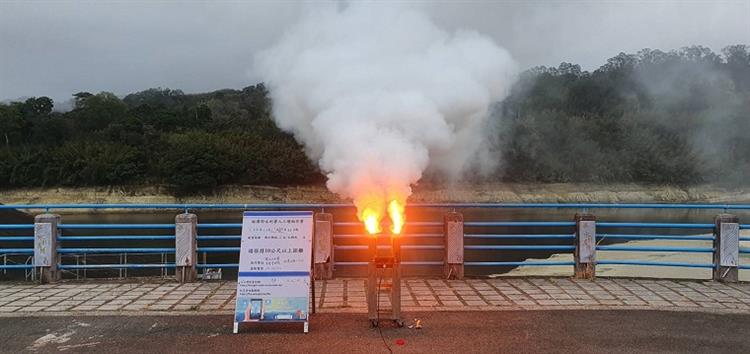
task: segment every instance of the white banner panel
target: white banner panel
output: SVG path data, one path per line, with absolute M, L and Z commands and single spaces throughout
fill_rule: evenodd
M 308 211 L 269 211 L 265 212 L 247 211 L 243 217 L 235 316 L 235 323 L 253 321 L 307 321 L 308 317 L 311 267 L 313 226 L 313 213 Z

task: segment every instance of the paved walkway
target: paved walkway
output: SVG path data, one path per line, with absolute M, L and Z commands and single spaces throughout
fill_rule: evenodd
M 713 282 L 635 279 L 599 279 L 592 281 L 563 278 L 501 278 L 496 279 L 443 280 L 439 279 L 407 279 L 403 281 L 402 307 L 404 311 L 435 311 L 586 309 L 656 309 L 663 310 L 750 313 L 750 283 L 726 284 Z M 180 284 L 169 281 L 148 280 L 144 282 L 106 282 L 102 281 L 70 282 L 42 285 L 27 283 L 0 283 L 0 316 L 111 314 L 230 314 L 234 308 L 235 282 L 226 281 Z M 319 312 L 366 312 L 365 280 L 353 278 L 316 282 L 316 299 Z M 382 307 L 390 305 L 387 296 L 381 296 Z

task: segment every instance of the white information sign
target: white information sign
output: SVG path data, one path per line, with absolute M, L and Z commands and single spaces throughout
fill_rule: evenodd
M 311 267 L 313 228 L 313 213 L 306 211 L 269 211 L 265 212 L 247 211 L 243 216 L 235 315 L 235 334 L 240 322 L 305 321 L 305 331 L 307 331 L 311 274 Z
M 739 223 L 721 223 L 721 237 L 720 266 L 725 267 L 737 267 L 739 262 Z
M 34 265 L 38 267 L 43 266 L 48 267 L 52 265 L 53 258 L 52 241 L 52 223 L 35 223 L 35 228 L 34 232 L 35 236 L 34 249 Z
M 579 263 L 595 263 L 595 251 L 596 243 L 595 239 L 596 231 L 596 225 L 595 221 L 579 221 Z

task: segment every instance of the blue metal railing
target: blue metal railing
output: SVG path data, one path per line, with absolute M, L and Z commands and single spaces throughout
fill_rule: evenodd
M 466 238 L 489 239 L 569 239 L 571 240 L 575 238 L 575 234 L 465 234 L 464 237 Z
M 144 241 L 163 240 L 175 240 L 175 235 L 92 235 L 90 236 L 59 236 L 57 241 L 103 241 L 126 240 L 140 240 Z M 7 238 L 3 238 L 4 241 Z
M 23 270 L 24 272 L 33 269 L 33 264 L 29 263 L 34 253 L 33 242 L 35 236 L 21 235 L 13 235 L 11 236 L 0 236 L 0 242 L 6 243 L 10 242 L 16 245 L 9 247 L 0 247 L 0 256 L 2 256 L 2 264 L 0 264 L 0 271 L 6 273 L 10 270 Z M 0 230 L 7 232 L 17 232 L 28 233 L 28 230 L 34 230 L 34 224 L 0 224 Z M 18 244 L 28 245 L 26 247 L 18 246 Z
M 442 227 L 444 223 L 440 222 L 408 222 L 409 226 L 416 227 Z M 334 222 L 333 225 L 335 227 L 361 227 L 363 223 L 359 222 L 352 221 L 350 222 Z
M 568 253 L 574 250 L 573 246 L 575 221 L 476 221 L 470 220 L 463 223 L 467 230 L 465 250 L 484 255 L 495 255 L 499 252 L 535 251 L 549 254 L 561 252 Z M 108 235 L 104 230 L 160 230 L 168 233 L 175 228 L 174 224 L 63 224 L 58 227 L 64 233 L 57 239 L 65 245 L 57 250 L 62 255 L 122 254 L 127 255 L 174 254 L 174 247 L 66 247 L 69 242 L 83 242 L 174 241 L 174 234 L 122 235 Z M 605 209 L 629 209 L 750 210 L 750 204 L 646 204 L 642 203 L 620 204 L 580 203 L 423 203 L 410 205 L 406 208 L 449 208 L 453 209 L 494 208 Z M 187 210 L 280 209 L 329 209 L 352 208 L 351 204 L 269 204 L 48 204 L 0 205 L 0 209 L 50 210 L 77 209 L 140 209 Z M 206 254 L 223 254 L 237 256 L 239 251 L 236 242 L 242 238 L 238 235 L 210 234 L 215 231 L 241 229 L 241 223 L 203 223 L 196 226 L 202 232 L 197 238 L 199 243 L 198 252 L 206 258 Z M 635 230 L 666 229 L 689 230 L 699 232 L 714 229 L 714 223 L 659 223 L 598 221 L 596 225 L 598 229 L 626 229 Z M 675 235 L 667 233 L 599 233 L 596 240 L 645 240 L 710 241 L 715 238 L 710 235 Z M 597 245 L 597 251 L 624 252 L 713 253 L 713 247 Z M 555 266 L 573 265 L 572 261 L 517 261 L 477 260 L 467 257 L 466 267 Z M 161 263 L 91 264 L 61 264 L 60 269 L 123 269 L 174 268 L 174 264 L 163 261 Z M 439 221 L 408 222 L 404 239 L 442 239 L 443 235 L 433 229 L 444 225 Z M 710 263 L 663 262 L 631 260 L 598 259 L 597 264 L 706 268 L 713 268 Z M 10 230 L 27 234 L 0 237 L 0 242 L 32 243 L 35 238 L 27 233 L 34 228 L 34 224 L 0 224 L 0 230 Z M 496 242 L 504 240 L 564 241 L 565 244 L 535 245 L 480 244 L 476 242 Z M 8 247 L 0 245 L 0 255 L 33 255 L 33 248 L 18 246 Z M 437 251 L 445 249 L 442 244 L 404 244 L 403 249 L 413 251 Z M 547 229 L 551 233 L 500 233 L 497 228 L 527 229 L 532 228 Z M 334 240 L 355 240 L 367 237 L 364 233 L 334 232 Z M 443 265 L 439 260 L 404 260 L 403 265 L 422 266 Z M 203 262 L 198 268 L 238 268 L 236 263 Z M 367 250 L 366 245 L 335 244 L 335 250 L 356 251 Z M 333 223 L 334 229 L 361 227 L 361 223 L 354 221 L 337 221 Z M 366 261 L 337 261 L 336 266 L 364 266 Z M 3 264 L 0 269 L 29 269 L 31 264 Z M 83 230 L 96 230 L 96 235 L 67 234 Z M 234 246 L 224 244 L 207 246 L 205 242 L 235 242 Z M 750 224 L 740 224 L 740 230 L 750 229 Z M 750 248 L 741 248 L 741 254 L 750 253 Z M 750 241 L 750 237 L 741 237 L 740 241 Z M 740 269 L 750 269 L 743 264 Z
M 648 266 L 656 266 L 677 267 L 700 268 L 712 268 L 715 266 L 712 264 L 692 263 L 680 262 L 657 262 L 653 261 L 631 260 L 598 260 L 596 264 L 605 265 L 625 265 Z
M 650 223 L 628 222 L 597 222 L 596 225 L 601 228 L 659 228 L 686 229 L 712 229 L 716 226 L 711 223 Z
M 609 251 L 617 251 L 640 252 L 683 252 L 706 253 L 713 253 L 714 249 L 707 247 L 662 247 L 640 246 L 596 246 L 596 250 Z
M 405 238 L 412 238 L 416 239 L 419 238 L 441 238 L 445 236 L 441 233 L 405 233 L 401 235 Z M 369 235 L 362 233 L 356 233 L 354 234 L 334 234 L 334 239 L 358 239 L 367 238 Z
M 498 267 L 521 266 L 573 266 L 575 262 L 569 261 L 544 261 L 540 262 L 534 261 L 517 261 L 495 262 L 470 262 L 472 261 L 463 263 L 467 266 L 493 266 Z
M 57 252 L 61 254 L 94 254 L 117 253 L 143 254 L 144 253 L 174 253 L 176 248 L 134 248 L 129 248 L 58 248 Z
M 218 229 L 237 228 L 241 228 L 243 224 L 239 223 L 228 223 L 224 224 L 216 223 L 213 223 L 209 224 L 196 224 L 199 229 Z
M 607 238 L 626 239 L 648 239 L 675 240 L 715 240 L 714 236 L 705 236 L 701 235 L 697 236 L 691 235 L 675 235 L 653 234 L 611 234 L 607 233 L 605 234 L 597 234 L 597 238 L 603 239 Z
M 5 241 L 33 241 L 35 237 L 31 236 L 5 236 L 0 239 L 0 240 Z
M 57 268 L 64 269 L 128 269 L 156 269 L 175 268 L 175 264 L 93 264 L 95 265 L 87 264 L 60 264 Z
M 0 248 L 0 253 L 7 254 L 33 254 L 35 249 L 31 248 L 2 248 L 1 250 Z
M 465 222 L 463 226 L 470 227 L 570 227 L 575 226 L 575 222 L 569 222 L 565 221 L 557 222 L 550 222 L 528 221 L 483 221 L 479 222 Z
M 0 224 L 0 230 L 19 230 L 34 229 L 34 225 L 32 224 Z
M 486 252 L 491 252 L 493 258 L 497 257 L 497 251 L 508 251 L 563 252 L 571 252 L 576 248 L 571 244 L 575 237 L 573 228 L 577 223 L 570 221 L 465 221 L 464 226 L 470 230 L 485 230 L 485 233 L 475 232 L 465 233 L 464 238 L 470 240 L 508 240 L 512 239 L 525 240 L 559 240 L 571 242 L 568 244 L 540 245 L 516 244 L 510 245 L 464 244 L 464 250 L 478 252 L 485 252 L 485 254 L 474 257 L 470 254 L 463 256 L 467 259 L 482 257 L 486 257 Z M 502 261 L 492 260 L 478 261 L 466 261 L 464 266 L 481 268 L 492 267 L 543 266 L 554 266 L 573 265 L 573 261 Z M 522 228 L 542 228 L 546 230 L 550 228 L 562 228 L 568 232 L 562 233 L 546 234 L 531 233 L 496 233 L 497 228 L 511 228 L 515 229 Z M 494 232 L 486 233 L 488 229 Z
M 59 224 L 58 227 L 63 230 L 70 229 L 129 229 L 133 230 L 154 229 L 174 229 L 176 224 Z

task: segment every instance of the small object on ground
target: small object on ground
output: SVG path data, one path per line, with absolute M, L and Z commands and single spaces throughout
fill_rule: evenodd
M 421 320 L 417 319 L 415 319 L 415 328 L 417 329 L 421 329 L 422 327 L 422 325 Z
M 405 343 L 406 343 L 404 339 L 398 339 L 394 342 L 398 345 L 401 346 L 405 345 Z

